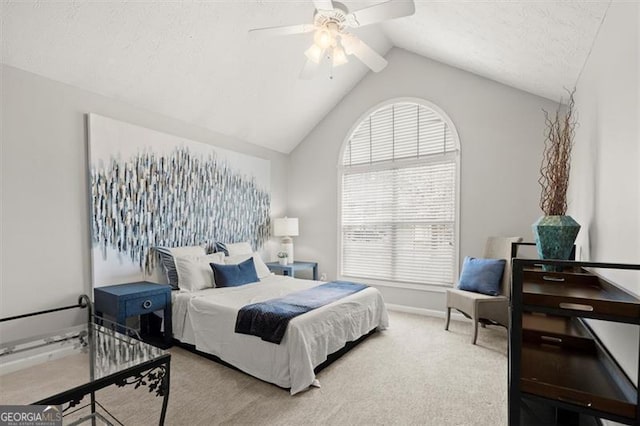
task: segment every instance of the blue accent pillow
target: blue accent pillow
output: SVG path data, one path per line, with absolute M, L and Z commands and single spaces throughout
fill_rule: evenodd
M 458 286 L 459 289 L 474 292 L 495 296 L 500 295 L 502 277 L 506 262 L 504 259 L 484 259 L 469 257 L 465 257 L 461 274 Z
M 227 287 L 238 286 L 259 281 L 255 267 L 253 257 L 248 257 L 250 258 L 238 264 L 226 265 L 210 263 L 211 268 L 213 269 L 215 285 L 217 287 Z

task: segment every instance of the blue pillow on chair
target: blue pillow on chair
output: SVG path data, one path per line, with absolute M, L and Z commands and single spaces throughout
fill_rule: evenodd
M 504 259 L 482 259 L 470 257 L 465 257 L 463 267 L 458 286 L 459 289 L 494 296 L 500 295 L 502 277 L 506 262 Z
M 215 285 L 217 287 L 227 287 L 238 286 L 259 281 L 255 267 L 253 257 L 249 257 L 248 259 L 238 264 L 226 265 L 211 263 L 210 265 L 213 270 Z

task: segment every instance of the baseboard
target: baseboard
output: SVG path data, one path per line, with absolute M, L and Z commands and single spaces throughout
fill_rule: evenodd
M 441 318 L 445 319 L 445 312 L 443 311 L 414 307 L 410 306 L 385 303 L 388 310 L 413 314 L 434 317 Z M 460 321 L 470 321 L 465 316 L 457 312 L 451 312 L 451 320 Z

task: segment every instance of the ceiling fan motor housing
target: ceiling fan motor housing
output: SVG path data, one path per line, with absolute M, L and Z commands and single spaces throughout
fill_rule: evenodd
M 320 9 L 315 11 L 314 18 L 314 25 L 319 28 L 326 28 L 330 30 L 333 30 L 339 33 L 343 31 L 347 25 L 347 21 L 348 9 L 342 4 L 337 2 L 333 2 L 334 8 L 331 10 L 326 10 Z

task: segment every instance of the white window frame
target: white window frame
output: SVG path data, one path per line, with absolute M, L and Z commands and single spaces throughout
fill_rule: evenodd
M 337 277 L 341 280 L 349 280 L 354 278 L 342 276 L 343 265 L 342 260 L 343 231 L 342 220 L 342 179 L 345 168 L 343 164 L 345 151 L 353 134 L 363 121 L 378 110 L 392 104 L 407 102 L 418 104 L 432 110 L 439 115 L 447 125 L 456 148 L 455 152 L 447 154 L 455 158 L 456 169 L 455 182 L 454 264 L 454 281 L 459 275 L 459 258 L 460 246 L 459 242 L 460 230 L 460 192 L 461 148 L 460 139 L 456 128 L 449 116 L 440 107 L 424 99 L 412 97 L 400 97 L 387 100 L 377 104 L 361 114 L 349 130 L 339 151 L 337 166 L 337 225 L 337 235 L 338 249 L 336 254 L 337 258 Z M 448 285 L 440 285 L 427 283 L 419 284 L 357 277 L 358 281 L 368 284 L 387 287 L 408 289 L 429 292 L 444 293 L 446 289 L 454 286 L 455 282 Z M 399 166 L 404 167 L 408 164 L 424 164 L 430 161 L 429 158 L 405 161 L 401 160 L 398 161 Z M 365 169 L 372 170 L 380 167 L 374 164 L 361 166 Z M 381 168 L 390 168 L 387 164 Z

